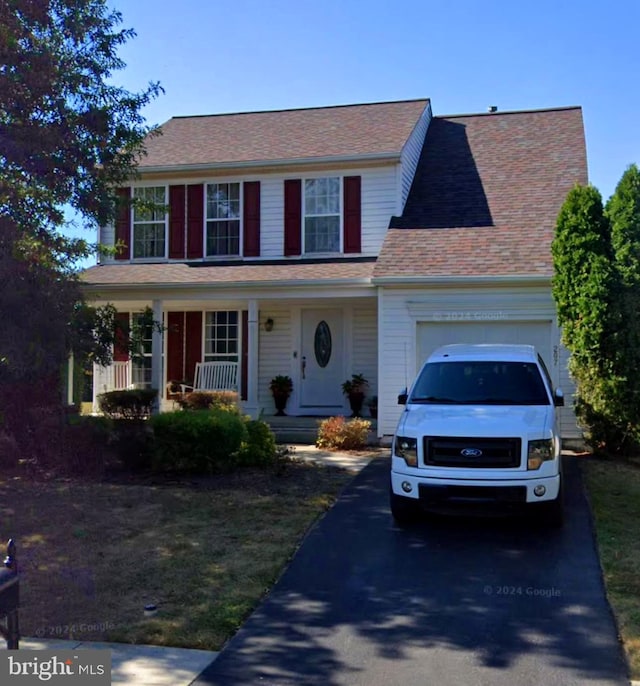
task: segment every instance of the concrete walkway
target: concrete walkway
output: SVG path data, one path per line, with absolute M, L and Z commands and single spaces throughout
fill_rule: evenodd
M 35 639 L 25 639 L 20 641 L 20 650 L 58 650 L 106 649 L 111 651 L 112 669 L 112 684 L 117 685 L 142 686 L 189 686 L 203 670 L 215 660 L 219 653 L 210 651 L 169 648 L 154 646 L 109 643 L 85 642 L 66 640 L 43 641 Z

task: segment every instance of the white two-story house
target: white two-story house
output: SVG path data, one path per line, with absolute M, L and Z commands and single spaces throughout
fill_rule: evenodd
M 240 392 L 245 412 L 269 416 L 275 411 L 268 384 L 275 375 L 289 375 L 294 383 L 287 414 L 325 416 L 349 413 L 341 383 L 357 372 L 369 379 L 369 396 L 379 396 L 378 435 L 392 434 L 399 412 L 396 399 L 431 350 L 442 343 L 477 341 L 531 342 L 539 348 L 557 384 L 567 387 L 566 354 L 561 347 L 550 285 L 552 270 L 550 248 L 556 216 L 567 193 L 576 182 L 587 183 L 586 156 L 580 108 L 443 117 L 433 116 L 429 99 L 332 107 L 173 118 L 161 127 L 163 135 L 150 138 L 136 179 L 118 191 L 124 197 L 143 197 L 168 208 L 148 214 L 125 206 L 114 226 L 102 228 L 101 243 L 122 245 L 121 251 L 82 274 L 88 298 L 97 303 L 112 302 L 126 321 L 148 306 L 165 326 L 148 340 L 146 361 L 133 363 L 117 350 L 115 364 L 126 371 L 124 378 L 161 389 L 165 408 L 171 402 L 165 387 L 169 380 L 192 382 L 197 362 L 218 360 L 238 363 Z M 94 393 L 118 383 L 112 370 L 95 370 Z M 576 436 L 575 421 L 568 407 L 563 420 L 565 436 Z

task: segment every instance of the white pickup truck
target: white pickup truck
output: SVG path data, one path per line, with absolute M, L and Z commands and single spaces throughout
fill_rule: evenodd
M 565 404 L 560 389 L 554 391 L 549 373 L 532 345 L 458 345 L 442 346 L 428 358 L 410 389 L 397 399 L 405 408 L 398 423 L 392 446 L 390 505 L 393 518 L 401 525 L 410 523 L 419 511 L 461 505 L 493 505 L 524 506 L 547 524 L 559 527 L 563 521 L 561 446 L 555 407 Z

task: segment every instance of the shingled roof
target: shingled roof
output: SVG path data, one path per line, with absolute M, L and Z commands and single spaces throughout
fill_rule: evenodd
M 432 119 L 414 181 L 402 217 L 392 219 L 373 277 L 439 277 L 539 275 L 550 276 L 553 270 L 550 249 L 557 214 L 568 192 L 575 183 L 587 184 L 587 163 L 581 108 L 573 108 L 459 116 L 436 117 Z
M 147 155 L 140 160 L 139 168 L 143 173 L 146 168 L 264 162 L 399 154 L 430 100 L 414 100 L 292 110 L 270 111 L 202 116 L 174 117 L 161 126 L 162 135 L 150 137 L 147 143 Z
M 92 267 L 82 272 L 81 279 L 95 290 L 112 287 L 183 285 L 198 287 L 224 286 L 243 284 L 254 284 L 262 286 L 313 282 L 333 282 L 347 280 L 370 280 L 375 262 L 374 258 L 359 258 L 292 260 L 268 260 L 256 262 L 214 263 L 172 263 L 106 264 Z

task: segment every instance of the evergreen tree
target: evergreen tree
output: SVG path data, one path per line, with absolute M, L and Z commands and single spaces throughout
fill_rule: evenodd
M 605 213 L 610 223 L 615 265 L 622 287 L 618 302 L 622 315 L 622 325 L 618 333 L 616 372 L 623 381 L 619 405 L 621 416 L 629 437 L 640 442 L 640 242 L 640 171 L 636 165 L 631 165 L 625 172 L 608 202 Z
M 594 187 L 575 186 L 570 192 L 558 216 L 552 251 L 555 275 L 551 286 L 557 307 L 559 324 L 562 328 L 563 342 L 571 352 L 570 369 L 577 386 L 576 413 L 583 426 L 587 428 L 594 443 L 616 443 L 621 439 L 617 395 L 620 380 L 616 375 L 616 352 L 619 312 L 617 304 L 618 280 L 614 266 L 609 223 L 604 213 L 601 195 Z

